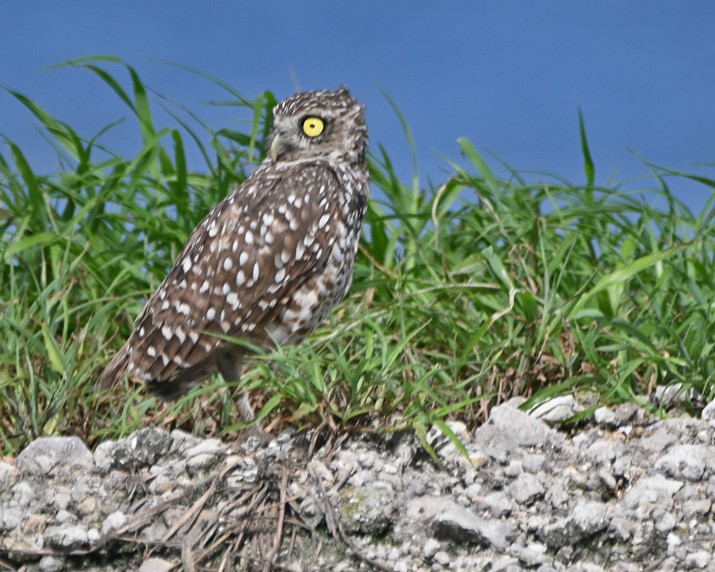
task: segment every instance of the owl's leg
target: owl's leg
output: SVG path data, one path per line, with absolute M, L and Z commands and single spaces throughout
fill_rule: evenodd
M 217 361 L 218 368 L 225 382 L 229 385 L 240 416 L 243 422 L 247 423 L 251 422 L 255 418 L 255 414 L 246 393 L 241 393 L 237 399 L 236 394 L 240 380 L 243 366 L 243 354 L 238 352 L 228 349 L 219 353 Z

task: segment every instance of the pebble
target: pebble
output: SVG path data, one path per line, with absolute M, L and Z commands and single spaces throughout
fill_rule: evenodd
M 546 462 L 546 457 L 541 454 L 526 454 L 522 459 L 522 466 L 524 470 L 530 473 L 535 474 L 539 472 L 544 466 Z
M 45 529 L 43 536 L 44 542 L 51 547 L 66 550 L 72 550 L 86 548 L 88 544 L 87 528 L 82 525 L 70 525 L 66 524 L 58 526 L 50 526 Z
M 160 558 L 147 558 L 141 565 L 138 569 L 138 572 L 167 572 L 174 567 L 172 563 Z
M 675 515 L 669 512 L 664 512 L 655 522 L 655 526 L 658 531 L 663 533 L 668 532 L 674 529 L 677 524 L 677 521 Z
M 59 523 L 73 523 L 77 522 L 77 518 L 73 514 L 68 511 L 62 509 L 57 512 L 55 517 L 55 521 Z
M 653 402 L 665 408 L 680 405 L 687 401 L 698 402 L 702 401 L 702 397 L 696 389 L 692 387 L 686 389 L 685 385 L 681 383 L 674 383 L 669 385 L 657 387 L 652 397 Z
M 96 499 L 92 496 L 88 496 L 80 502 L 77 506 L 77 510 L 80 515 L 90 515 L 96 512 L 98 507 L 98 503 Z
M 538 420 L 508 404 L 503 405 L 492 409 L 488 422 L 479 427 L 475 433 L 475 441 L 482 446 L 489 455 L 504 463 L 511 453 L 523 448 L 545 449 L 549 444 L 561 442 L 563 438 L 543 422 Z
M 156 521 L 151 524 L 142 530 L 141 535 L 143 539 L 150 543 L 155 542 L 157 543 L 162 541 L 163 538 L 168 531 L 168 527 L 164 523 L 160 521 Z
M 93 455 L 81 439 L 74 437 L 45 437 L 37 439 L 25 448 L 18 456 L 16 460 L 16 466 L 19 472 L 43 476 L 60 471 L 90 470 L 93 464 Z
M 542 483 L 535 475 L 528 473 L 522 473 L 514 482 L 509 485 L 509 491 L 513 499 L 520 504 L 524 504 L 528 505 L 533 503 L 537 499 L 543 497 L 545 489 Z
M 530 411 L 530 415 L 536 419 L 539 419 L 550 424 L 557 424 L 571 418 L 583 409 L 572 395 L 565 395 L 556 397 L 538 405 Z
M 547 547 L 543 545 L 535 545 L 539 547 L 534 549 L 533 545 L 525 547 L 515 547 L 513 554 L 524 564 L 529 568 L 535 568 L 549 562 L 550 558 L 546 554 Z
M 213 438 L 201 441 L 197 444 L 185 450 L 183 456 L 186 460 L 186 465 L 193 474 L 203 471 L 218 463 L 222 460 L 221 456 L 227 447 L 218 439 Z
M 58 557 L 52 556 L 45 556 L 40 559 L 38 564 L 38 568 L 39 572 L 61 572 L 66 569 L 66 565 L 64 559 Z
M 698 568 L 702 569 L 707 567 L 710 563 L 712 559 L 712 554 L 707 551 L 701 550 L 696 552 L 695 552 L 688 555 L 685 560 L 686 565 L 691 568 Z
M 433 559 L 435 562 L 443 566 L 447 566 L 451 562 L 451 558 L 449 554 L 445 551 L 439 551 L 433 555 Z
M 101 538 L 101 534 L 97 528 L 90 528 L 87 532 L 87 537 L 89 545 L 95 545 L 99 542 Z
M 683 445 L 674 445 L 662 456 L 656 461 L 655 468 L 670 476 L 677 478 L 682 478 L 692 481 L 700 481 L 702 480 L 706 470 L 712 471 L 715 466 L 715 447 L 703 445 L 697 445 L 685 444 Z
M 507 495 L 502 491 L 496 491 L 484 496 L 479 503 L 486 508 L 494 516 L 498 518 L 504 517 L 510 514 L 514 509 L 513 503 Z
M 55 492 L 54 499 L 54 505 L 59 509 L 66 509 L 69 505 L 72 499 L 72 498 L 68 490 L 62 487 Z
M 660 506 L 668 506 L 672 505 L 674 495 L 683 488 L 684 483 L 680 481 L 669 479 L 658 473 L 651 476 L 641 477 L 626 493 L 624 499 L 625 506 L 629 508 L 636 508 L 656 504 Z
M 117 444 L 117 442 L 113 440 L 108 440 L 99 444 L 95 449 L 93 457 L 95 468 L 102 473 L 108 473 L 114 466 L 114 450 Z
M 422 551 L 424 557 L 428 559 L 432 558 L 441 547 L 441 543 L 437 540 L 430 536 L 424 544 Z
M 701 413 L 701 418 L 706 421 L 715 421 L 715 401 L 710 401 L 704 408 Z
M 494 547 L 501 550 L 506 548 L 515 536 L 515 532 L 512 526 L 506 521 L 481 518 L 471 511 L 458 506 L 451 505 L 439 513 L 434 519 L 432 523 L 434 534 L 436 538 L 453 542 L 475 544 Z
M 392 523 L 393 513 L 396 509 L 395 504 L 395 495 L 390 487 L 355 487 L 349 486 L 341 489 L 340 519 L 345 531 L 351 533 L 369 534 L 377 536 L 383 533 Z
M 465 488 L 463 495 L 471 502 L 472 502 L 480 497 L 482 492 L 482 485 L 479 483 L 474 483 Z
M 512 460 L 504 470 L 504 474 L 508 477 L 514 478 L 519 476 L 523 471 L 523 465 L 521 460 Z
M 108 515 L 104 520 L 101 526 L 101 530 L 103 535 L 109 534 L 112 530 L 118 529 L 125 525 L 127 521 L 127 517 L 123 512 L 119 511 L 115 511 Z

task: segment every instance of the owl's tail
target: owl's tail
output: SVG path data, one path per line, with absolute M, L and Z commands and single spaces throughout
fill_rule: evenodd
M 127 374 L 128 354 L 127 347 L 125 344 L 114 357 L 102 372 L 95 384 L 95 389 L 100 390 L 110 388 L 122 379 Z

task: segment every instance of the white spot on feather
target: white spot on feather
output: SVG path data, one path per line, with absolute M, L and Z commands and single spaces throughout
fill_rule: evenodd
M 237 294 L 234 292 L 230 292 L 226 298 L 226 302 L 230 305 L 231 305 L 234 310 L 239 306 L 239 300 Z

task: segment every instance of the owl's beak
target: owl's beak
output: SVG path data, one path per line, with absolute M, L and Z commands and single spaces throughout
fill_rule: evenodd
M 278 130 L 275 134 L 271 143 L 270 152 L 271 159 L 275 163 L 278 157 L 286 151 L 288 146 L 285 140 L 281 138 L 281 134 Z

